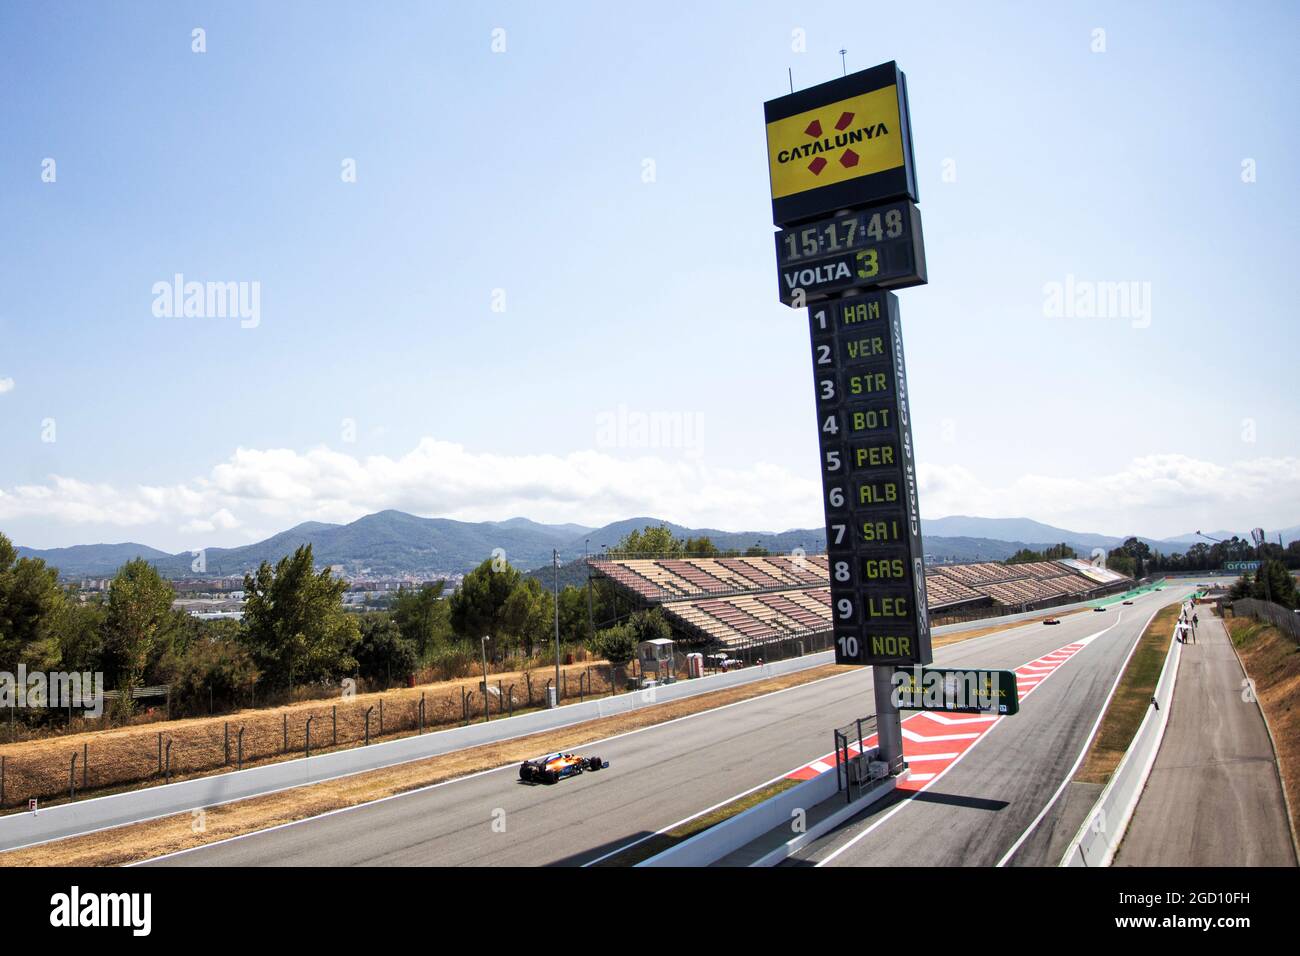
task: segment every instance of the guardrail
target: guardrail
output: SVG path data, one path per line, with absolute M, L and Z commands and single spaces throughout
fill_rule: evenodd
M 35 813 L 11 814 L 0 819 L 0 851 L 160 817 L 400 764 L 483 744 L 497 742 L 720 690 L 833 662 L 833 652 L 826 652 L 664 685 L 619 695 L 437 732 L 174 783 L 42 809 Z
M 1286 634 L 1293 640 L 1300 641 L 1300 615 L 1278 604 L 1251 598 L 1241 598 L 1229 603 L 1234 617 L 1249 616 L 1268 622 Z
M 1149 707 L 1127 751 L 1063 856 L 1060 866 L 1109 866 L 1128 826 L 1157 755 L 1169 717 L 1182 647 L 1179 641 L 1173 639 L 1153 696 L 1159 708 Z

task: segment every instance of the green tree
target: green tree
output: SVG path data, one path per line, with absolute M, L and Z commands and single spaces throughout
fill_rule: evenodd
M 0 533 L 0 669 L 15 672 L 20 662 L 32 670 L 49 670 L 59 662 L 59 646 L 56 629 L 56 619 L 64 604 L 64 594 L 58 585 L 58 570 L 46 566 L 42 559 L 17 558 L 16 550 L 7 537 Z
M 1044 560 L 1043 554 L 1027 548 L 1022 548 L 1017 551 L 1009 558 L 1004 563 L 1008 565 L 1024 563 L 1030 563 Z
M 229 618 L 204 622 L 190 617 L 182 630 L 185 637 L 176 641 L 177 653 L 167 656 L 159 665 L 159 676 L 172 686 L 172 707 L 177 714 L 207 714 L 210 708 L 226 708 L 238 706 L 248 700 L 260 673 L 248 648 L 240 641 L 240 623 Z
M 645 641 L 659 639 L 672 639 L 672 629 L 658 607 L 633 613 L 628 620 L 628 625 L 638 643 Z
M 403 681 L 415 673 L 419 658 L 415 642 L 406 638 L 395 620 L 381 614 L 364 616 L 360 626 L 361 636 L 356 655 L 360 676 L 369 680 L 381 680 L 388 684 L 394 680 Z
M 1106 568 L 1130 576 L 1134 576 L 1135 562 L 1133 558 L 1123 550 L 1117 548 L 1108 553 L 1106 559 Z
M 701 536 L 697 538 L 689 538 L 684 542 L 683 550 L 686 555 L 697 557 L 717 557 L 721 553 L 708 536 Z
M 670 529 L 664 524 L 656 526 L 646 526 L 642 531 L 634 530 L 624 536 L 614 550 L 618 552 L 647 554 L 680 555 L 684 552 L 683 542 L 674 536 Z
M 559 594 L 559 613 L 561 639 L 569 643 L 589 643 L 592 637 L 589 621 L 587 592 L 585 587 L 566 586 Z
M 593 643 L 595 652 L 617 667 L 627 663 L 635 656 L 638 642 L 636 635 L 630 626 L 625 623 L 598 631 Z
M 144 558 L 134 558 L 120 568 L 110 585 L 104 624 L 105 648 L 117 666 L 117 683 L 123 694 L 120 706 L 128 712 L 132 706 L 129 690 L 141 684 L 150 663 L 168 651 L 177 631 L 177 617 L 173 612 L 174 590 Z
M 404 639 L 415 648 L 421 658 L 425 657 L 436 647 L 447 643 L 451 636 L 450 603 L 441 598 L 446 581 L 440 581 L 415 589 L 401 589 L 392 602 L 392 619 Z
M 256 574 L 244 577 L 244 588 L 247 594 L 242 637 L 260 671 L 276 686 L 333 679 L 355 670 L 357 660 L 351 655 L 360 637 L 357 619 L 344 610 L 341 601 L 347 582 L 334 578 L 328 568 L 315 573 L 311 545 L 304 545 L 274 566 L 262 561 Z
M 82 603 L 72 599 L 64 600 L 61 611 L 56 612 L 56 627 L 60 650 L 61 666 L 71 671 L 107 671 L 108 663 L 104 642 L 106 607 L 101 601 L 89 601 Z
M 522 578 L 507 599 L 498 618 L 498 631 L 486 633 L 498 640 L 498 647 L 506 647 L 518 644 L 528 653 L 552 637 L 554 622 L 554 602 L 551 592 L 545 590 L 536 578 Z
M 519 635 L 506 627 L 505 607 L 512 594 L 519 588 L 522 574 L 507 562 L 487 559 L 465 576 L 460 587 L 449 600 L 450 622 L 456 635 L 477 645 L 483 636 L 504 637 L 508 634 Z M 512 611 L 512 623 L 518 626 L 521 609 L 518 601 Z M 534 582 L 540 590 L 540 583 Z
M 1229 591 L 1229 597 L 1234 601 L 1240 599 L 1253 597 L 1253 582 L 1244 574 L 1236 580 Z
M 1295 581 L 1283 562 L 1275 560 L 1265 560 L 1256 571 L 1251 596 L 1260 600 L 1267 600 L 1293 610 L 1297 607 L 1297 593 Z
M 1129 537 L 1123 543 L 1118 550 L 1122 551 L 1132 559 L 1133 568 L 1130 573 L 1135 578 L 1143 578 L 1146 574 L 1146 562 L 1151 558 L 1151 551 L 1150 546 L 1135 537 Z

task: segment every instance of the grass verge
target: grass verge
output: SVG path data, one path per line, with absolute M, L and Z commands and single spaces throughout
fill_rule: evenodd
M 463 750 L 302 787 L 152 820 L 1 853 L 0 866 L 74 866 L 117 865 L 151 858 L 372 801 L 536 757 L 539 753 L 576 749 L 597 740 L 842 673 L 849 668 L 830 664 L 783 676 L 573 726 Z
M 599 739 L 827 677 L 851 669 L 831 664 L 742 686 L 556 730 L 467 749 L 308 786 L 205 808 L 200 816 L 189 812 L 0 853 L 0 866 L 74 866 L 119 865 L 155 857 L 354 806 L 502 766 L 547 752 L 574 749 Z M 780 781 L 685 824 L 665 836 L 678 842 L 774 795 L 795 782 Z M 941 646 L 1033 623 L 1036 618 L 950 634 Z
M 1225 625 L 1244 668 L 1251 681 L 1272 735 L 1289 812 L 1293 840 L 1300 844 L 1296 818 L 1297 800 L 1300 796 L 1300 646 L 1267 623 L 1250 618 L 1227 618 Z
M 784 778 L 780 780 L 661 833 L 657 834 L 595 865 L 599 867 L 624 867 L 633 866 L 723 822 L 797 785 L 800 781 Z
M 1077 782 L 1105 785 L 1123 757 L 1148 710 L 1168 652 L 1181 604 L 1176 602 L 1157 612 L 1139 639 L 1138 644 L 1129 660 L 1083 763 L 1073 779 Z

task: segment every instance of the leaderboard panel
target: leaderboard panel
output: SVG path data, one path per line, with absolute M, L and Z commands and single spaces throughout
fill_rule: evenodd
M 895 289 L 924 284 L 927 280 L 920 212 L 911 200 L 899 201 L 850 212 L 779 231 L 775 235 L 780 300 L 788 306 L 797 307 L 819 301 L 850 288 Z
M 809 307 L 832 602 L 838 663 L 894 665 L 929 663 L 931 651 L 914 461 L 906 388 L 906 376 L 897 298 L 887 292 L 872 292 Z

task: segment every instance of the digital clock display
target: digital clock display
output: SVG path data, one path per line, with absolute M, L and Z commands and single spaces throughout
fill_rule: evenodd
M 919 210 L 911 201 L 899 201 L 780 231 L 775 234 L 779 277 L 779 297 L 785 305 L 801 307 L 850 288 L 871 289 L 893 289 L 926 283 L 926 272 Z
M 910 231 L 912 213 L 916 207 L 910 201 L 892 203 L 887 205 L 863 210 L 780 231 L 776 234 L 778 265 L 783 266 L 825 257 L 903 238 Z

